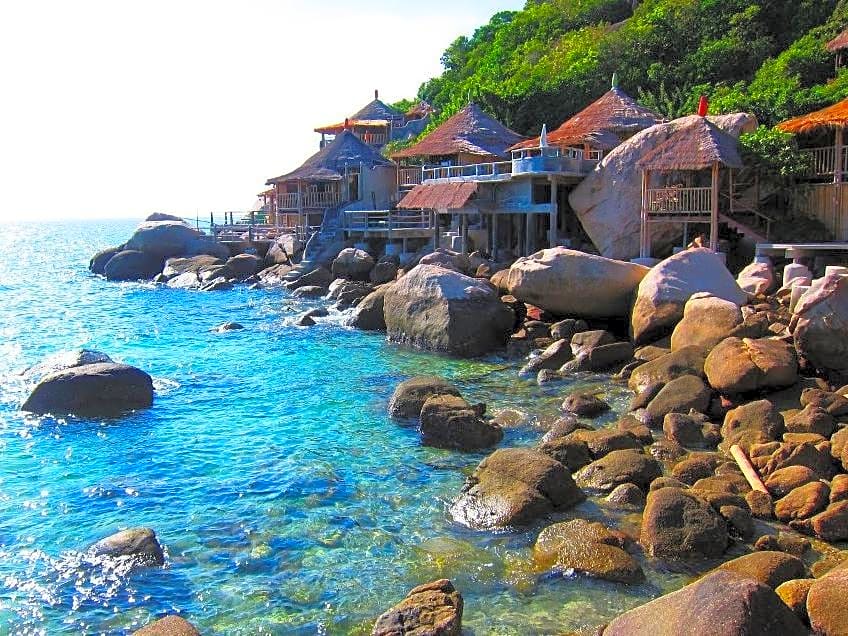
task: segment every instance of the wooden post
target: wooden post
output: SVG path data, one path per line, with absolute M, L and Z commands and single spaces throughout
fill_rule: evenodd
M 642 201 L 640 214 L 641 220 L 640 258 L 650 258 L 650 232 L 648 220 L 648 209 L 649 203 L 648 198 L 648 194 L 650 174 L 650 170 L 642 170 Z
M 297 190 L 298 200 L 297 204 L 298 224 L 298 230 L 296 230 L 296 233 L 305 236 L 305 231 L 303 228 L 303 205 L 302 182 L 301 180 L 297 180 Z
M 712 169 L 711 209 L 711 216 L 710 239 L 709 246 L 712 251 L 718 252 L 718 227 L 719 205 L 719 173 L 720 167 L 718 162 L 714 162 Z
M 549 221 L 549 247 L 552 248 L 556 247 L 558 239 L 558 216 L 559 212 L 558 199 L 558 183 L 556 179 L 551 178 L 551 207 Z
M 842 128 L 837 128 L 835 135 L 834 161 L 833 218 L 836 219 L 840 217 L 840 195 L 841 183 L 843 179 L 843 166 L 842 157 L 844 145 L 844 134 Z
M 433 248 L 436 252 L 440 247 L 440 238 L 439 221 L 438 214 L 436 210 L 432 210 L 431 215 L 433 231 Z
M 464 213 L 460 215 L 461 225 L 461 252 L 464 256 L 468 253 L 468 215 Z
M 763 492 L 768 494 L 768 490 L 763 483 L 754 467 L 749 460 L 744 450 L 739 445 L 733 445 L 730 450 L 731 454 L 736 461 L 746 479 L 753 490 Z

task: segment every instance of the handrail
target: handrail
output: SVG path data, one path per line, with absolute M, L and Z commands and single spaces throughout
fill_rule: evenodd
M 836 165 L 836 146 L 826 146 L 824 147 L 818 147 L 802 149 L 798 152 L 811 158 L 811 163 L 808 176 L 826 176 L 834 174 Z M 848 147 L 842 147 L 842 173 L 848 173 Z
M 342 200 L 341 193 L 336 191 L 327 191 L 323 192 L 287 193 L 277 195 L 277 210 L 296 210 L 300 208 L 323 208 L 337 206 Z
M 647 213 L 652 214 L 676 214 L 707 213 L 712 211 L 712 187 L 688 187 L 670 186 L 661 188 L 652 188 L 647 190 Z
M 500 162 L 491 162 L 461 165 L 457 166 L 445 166 L 426 168 L 422 169 L 422 180 L 438 179 L 461 178 L 495 176 L 512 173 L 512 161 L 502 161 Z
M 431 225 L 430 214 L 426 212 L 408 212 L 361 210 L 350 210 L 345 212 L 345 219 L 344 226 L 346 230 L 361 231 L 377 230 L 386 231 L 413 229 L 429 229 Z

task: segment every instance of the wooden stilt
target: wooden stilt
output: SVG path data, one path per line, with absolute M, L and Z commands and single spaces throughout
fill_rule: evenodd
M 714 162 L 712 169 L 711 213 L 711 221 L 709 246 L 712 251 L 718 252 L 718 227 L 719 205 L 719 162 Z

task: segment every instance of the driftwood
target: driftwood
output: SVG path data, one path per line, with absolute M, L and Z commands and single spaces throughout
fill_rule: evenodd
M 763 492 L 768 494 L 768 491 L 761 479 L 757 471 L 751 463 L 743 449 L 737 445 L 733 445 L 730 450 L 731 454 L 736 461 L 742 472 L 752 489 Z

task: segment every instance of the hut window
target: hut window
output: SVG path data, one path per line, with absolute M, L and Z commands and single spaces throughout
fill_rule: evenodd
M 551 184 L 548 182 L 534 182 L 532 186 L 532 204 L 540 204 L 551 203 Z

